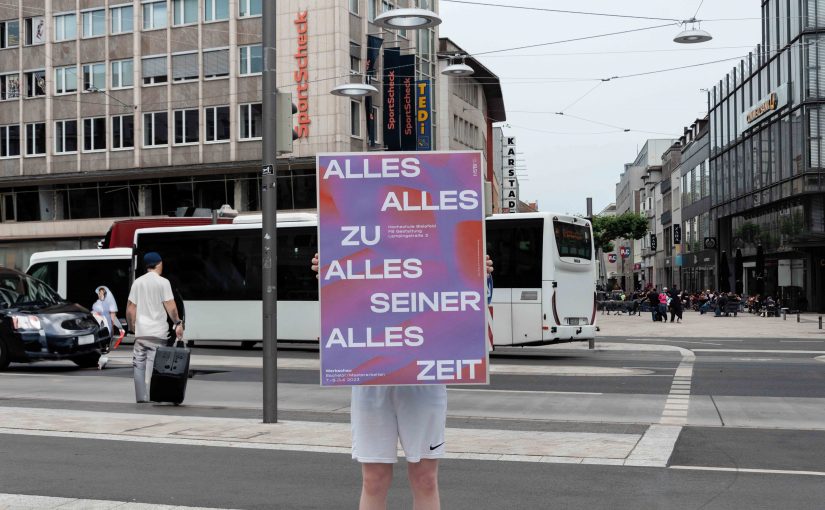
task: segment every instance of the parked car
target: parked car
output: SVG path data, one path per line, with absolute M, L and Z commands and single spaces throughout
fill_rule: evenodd
M 107 351 L 112 341 L 107 327 L 101 325 L 101 318 L 95 316 L 82 306 L 65 301 L 51 288 L 43 282 L 21 272 L 7 268 L 0 268 L 0 370 L 6 369 L 10 362 L 29 362 L 41 360 L 70 360 L 82 367 L 96 367 L 101 353 Z

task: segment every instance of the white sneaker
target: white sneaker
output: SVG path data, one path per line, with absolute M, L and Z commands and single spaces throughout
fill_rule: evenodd
M 108 363 L 108 356 L 101 355 L 98 361 L 98 369 L 101 370 L 105 368 Z

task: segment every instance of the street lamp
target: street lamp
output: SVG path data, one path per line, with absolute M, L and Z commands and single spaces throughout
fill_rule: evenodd
M 342 84 L 335 87 L 330 91 L 330 94 L 338 96 L 349 97 L 363 97 L 369 95 L 374 95 L 378 94 L 378 89 L 370 84 L 364 83 L 351 83 L 347 84 Z
M 712 40 L 712 36 L 706 31 L 699 29 L 699 22 L 694 17 L 681 23 L 685 26 L 685 29 L 674 37 L 674 42 L 682 44 L 693 44 L 706 42 Z
M 464 63 L 464 57 L 461 57 L 461 63 L 453 62 L 444 68 L 441 72 L 442 75 L 452 76 L 459 77 L 469 76 L 474 74 L 473 68 L 468 65 Z M 455 56 L 458 58 L 458 55 Z
M 430 28 L 439 25 L 442 21 L 438 15 L 434 12 L 429 10 L 416 8 L 401 8 L 399 9 L 392 9 L 385 12 L 376 17 L 374 21 L 376 25 L 385 29 L 421 29 Z

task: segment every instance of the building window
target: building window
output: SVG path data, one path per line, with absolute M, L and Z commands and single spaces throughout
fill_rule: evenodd
M 95 10 L 82 12 L 83 30 L 83 37 L 88 38 L 97 37 L 105 35 L 105 9 L 99 9 Z
M 77 36 L 77 29 L 76 25 L 77 21 L 77 16 L 73 13 L 68 14 L 58 15 L 53 17 L 54 23 L 54 38 L 55 42 L 74 40 Z
M 145 113 L 143 119 L 144 143 L 144 147 L 156 147 L 168 145 L 168 114 L 165 112 L 152 112 L 150 113 Z
M 63 67 L 55 68 L 55 94 L 66 94 L 75 93 L 77 90 L 77 68 L 74 66 Z
M 89 118 L 83 119 L 83 137 L 84 141 L 83 150 L 87 152 L 94 151 L 101 151 L 106 149 L 106 117 L 100 117 L 98 118 Z
M 353 42 L 350 42 L 350 69 L 352 73 L 361 74 L 361 46 Z
M 14 73 L 10 74 L 0 75 L 0 101 L 9 100 L 19 98 L 20 94 L 20 78 L 18 73 Z
M 204 79 L 208 79 L 228 77 L 229 75 L 229 49 L 221 49 L 219 50 L 211 50 L 203 52 L 203 57 Z
M 112 117 L 112 149 L 128 149 L 134 147 L 134 115 L 121 115 Z
M 198 0 L 172 0 L 173 18 L 173 26 L 177 26 L 196 23 L 198 14 Z
M 46 123 L 31 123 L 26 125 L 26 155 L 31 156 L 46 155 Z
M 55 154 L 63 154 L 76 153 L 78 145 L 77 134 L 77 120 L 60 120 L 55 122 Z
M 143 29 L 146 30 L 165 28 L 167 24 L 167 5 L 165 0 L 158 2 L 143 3 Z
M 229 18 L 229 0 L 205 0 L 204 7 L 204 22 L 228 20 Z
M 133 87 L 134 83 L 134 76 L 133 59 L 124 59 L 126 60 L 113 61 L 111 64 L 111 86 L 113 89 Z
M 172 65 L 173 81 L 177 82 L 197 80 L 199 78 L 198 55 L 197 53 L 188 53 L 184 54 L 172 55 Z
M 230 138 L 230 110 L 229 106 L 217 106 L 213 107 L 207 107 L 204 109 L 205 117 L 205 142 L 210 143 L 228 141 Z
M 361 137 L 361 103 L 357 101 L 351 101 L 351 135 L 355 137 Z
M 6 21 L 0 22 L 0 49 L 16 47 L 19 45 L 19 21 L 15 20 Z
M 240 52 L 240 58 L 239 63 L 240 67 L 239 72 L 240 76 L 258 74 L 262 73 L 262 45 L 253 45 L 251 46 L 243 46 L 239 48 Z
M 262 0 L 239 0 L 239 17 L 260 16 L 262 13 Z
M 240 105 L 240 140 L 252 140 L 261 139 L 262 133 L 262 107 L 261 103 L 248 104 Z
M 32 98 L 41 96 L 45 96 L 46 83 L 45 78 L 45 70 L 37 70 L 35 71 L 29 71 L 25 73 L 26 91 L 26 98 Z
M 349 9 L 352 14 L 359 14 L 359 0 L 349 0 Z
M 167 60 L 165 56 L 160 57 L 153 57 L 143 58 L 142 62 L 143 80 L 143 85 L 148 85 L 164 83 L 168 82 L 167 65 Z
M 83 64 L 83 91 L 92 91 L 105 90 L 106 86 L 105 73 L 105 63 L 96 63 L 92 64 Z
M 20 157 L 20 125 L 8 125 L 6 126 L 0 126 L 0 158 Z
M 36 16 L 24 19 L 25 39 L 25 45 L 35 45 L 44 44 L 46 36 L 45 33 L 45 24 L 44 17 L 40 16 Z
M 174 113 L 174 145 L 196 144 L 199 140 L 199 111 L 196 109 L 188 110 L 176 110 Z
M 111 22 L 111 35 L 133 32 L 134 16 L 133 6 L 129 5 L 114 7 L 110 8 Z

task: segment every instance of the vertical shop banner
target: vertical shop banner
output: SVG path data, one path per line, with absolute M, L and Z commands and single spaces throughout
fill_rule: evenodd
M 402 151 L 416 151 L 417 139 L 416 133 L 417 117 L 415 83 L 415 54 L 401 55 L 399 59 L 398 87 L 400 130 L 401 139 L 400 144 Z
M 367 56 L 366 69 L 367 83 L 371 84 L 374 80 L 377 68 L 377 62 L 380 52 L 380 48 L 383 42 L 381 38 L 370 35 L 367 38 Z M 367 124 L 368 143 L 371 148 L 376 144 L 376 120 L 373 108 L 373 97 L 368 94 L 365 98 L 365 105 Z
M 322 386 L 365 385 L 488 384 L 483 174 L 480 151 L 442 152 L 320 154 L 317 159 L 319 230 L 321 334 L 320 338 L 321 380 Z
M 400 60 L 400 48 L 385 48 L 384 53 L 383 96 L 384 115 L 383 122 L 383 138 L 384 144 L 389 151 L 396 151 L 401 150 L 400 139 L 400 130 L 398 96 L 398 80 Z
M 416 149 L 422 151 L 427 151 L 432 150 L 431 132 L 432 132 L 431 89 L 430 80 L 418 80 L 416 84 L 417 130 L 417 144 Z

